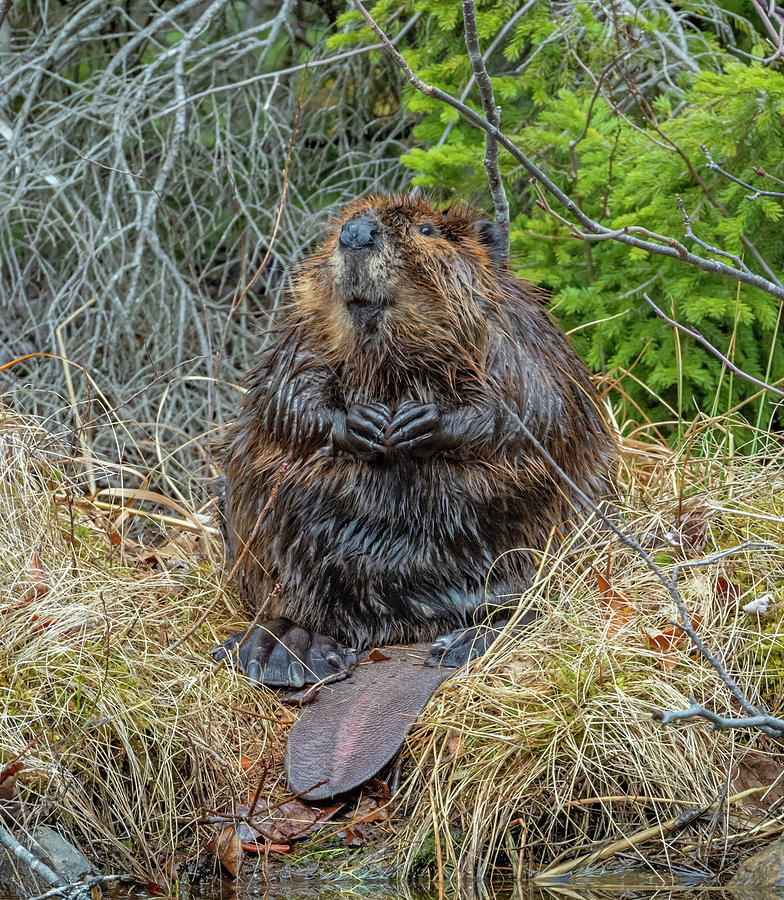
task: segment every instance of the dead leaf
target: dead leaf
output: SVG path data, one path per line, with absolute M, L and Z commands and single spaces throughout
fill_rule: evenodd
M 772 615 L 776 608 L 775 598 L 773 594 L 769 592 L 754 598 L 742 607 L 742 611 L 749 615 L 755 615 L 763 618 Z
M 303 707 L 314 701 L 319 695 L 321 688 L 320 684 L 307 685 L 303 688 L 280 698 L 280 702 L 287 705 L 298 707 Z
M 48 573 L 37 552 L 33 552 L 29 568 L 29 579 L 33 589 L 29 592 L 31 597 L 43 597 L 49 592 Z
M 159 861 L 159 866 L 164 875 L 171 881 L 178 881 L 179 861 L 176 856 L 171 855 Z
M 686 637 L 680 629 L 674 626 L 663 631 L 644 629 L 648 643 L 649 649 L 657 651 L 662 654 L 662 665 L 665 670 L 669 670 L 675 666 L 677 659 L 675 651 L 684 645 Z
M 373 777 L 366 782 L 363 788 L 363 793 L 368 796 L 388 801 L 391 795 L 389 785 L 384 781 L 377 777 Z
M 350 820 L 350 826 L 360 823 L 364 823 L 369 824 L 377 822 L 386 822 L 389 818 L 390 812 L 388 799 L 379 798 L 371 796 L 367 796 L 362 798 Z
M 11 801 L 15 798 L 17 777 L 18 773 L 23 769 L 23 762 L 16 762 L 8 765 L 0 772 L 0 802 L 6 802 Z
M 377 648 L 373 648 L 368 655 L 368 659 L 373 662 L 379 662 L 388 660 L 392 657 Z
M 244 853 L 242 843 L 234 825 L 228 825 L 221 828 L 208 846 L 208 850 L 214 853 L 221 864 L 232 877 L 236 878 L 242 865 Z
M 631 622 L 633 611 L 632 601 L 624 594 L 615 588 L 601 572 L 594 570 L 594 574 L 600 591 L 600 599 L 608 609 L 608 619 L 610 623 L 609 634 L 617 633 Z
M 754 750 L 748 752 L 732 770 L 729 793 L 737 794 L 756 787 L 762 788 L 759 792 L 744 798 L 741 803 L 746 809 L 768 811 L 784 799 L 784 762 L 779 755 L 770 755 Z
M 708 524 L 711 510 L 705 504 L 696 503 L 688 508 L 684 503 L 669 532 L 665 533 L 665 540 L 673 547 L 680 549 L 685 555 L 703 552 L 707 542 Z
M 365 840 L 362 832 L 359 828 L 349 827 L 338 832 L 338 836 L 342 838 L 347 847 L 358 847 L 363 845 Z
M 735 604 L 739 601 L 743 593 L 743 588 L 739 585 L 730 581 L 723 576 L 719 576 L 715 579 L 714 586 L 714 591 L 718 597 L 727 601 L 728 603 Z

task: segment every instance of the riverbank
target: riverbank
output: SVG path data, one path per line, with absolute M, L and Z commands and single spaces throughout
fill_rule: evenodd
M 554 545 L 518 609 L 534 604 L 542 614 L 521 638 L 501 640 L 481 662 L 441 687 L 404 748 L 401 791 L 389 803 L 383 783 L 302 825 L 303 808 L 291 805 L 282 771 L 284 740 L 296 712 L 272 692 L 252 688 L 209 657 L 209 648 L 247 621 L 226 578 L 221 543 L 209 507 L 193 509 L 184 492 L 164 491 L 116 460 L 85 462 L 41 426 L 2 412 L 0 426 L 0 569 L 3 591 L 0 651 L 4 706 L 0 729 L 0 788 L 18 829 L 52 825 L 104 871 L 126 872 L 160 885 L 198 865 L 281 865 L 424 875 L 438 883 L 457 877 L 524 876 L 622 859 L 647 865 L 698 867 L 717 875 L 783 828 L 773 814 L 784 793 L 776 782 L 784 771 L 776 744 L 758 731 L 712 731 L 700 720 L 665 726 L 651 717 L 656 710 L 684 710 L 692 697 L 709 710 L 728 717 L 739 711 L 716 673 L 673 622 L 679 617 L 671 594 L 637 551 L 585 525 L 567 547 Z M 668 579 L 677 563 L 703 561 L 749 541 L 756 543 L 706 565 L 685 567 L 677 580 L 679 594 L 699 635 L 724 664 L 750 701 L 777 712 L 784 692 L 780 608 L 784 601 L 783 452 L 771 443 L 753 458 L 692 451 L 676 456 L 663 446 L 626 440 L 621 474 L 624 521 Z M 278 823 L 254 835 L 235 827 L 251 809 Z M 89 477 L 114 487 L 90 498 Z

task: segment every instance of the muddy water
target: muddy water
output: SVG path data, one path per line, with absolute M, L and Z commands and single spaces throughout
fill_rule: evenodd
M 649 873 L 629 872 L 578 879 L 544 887 L 529 887 L 514 889 L 485 889 L 477 893 L 444 891 L 443 900 L 644 900 L 648 898 L 659 900 L 784 900 L 784 894 L 770 891 L 735 893 L 709 884 L 689 883 L 688 879 L 676 884 Z M 247 900 L 258 898 L 265 900 L 439 900 L 438 892 L 418 889 L 403 890 L 381 883 L 372 884 L 340 881 L 340 883 L 296 882 L 271 884 L 258 878 L 241 884 L 226 882 L 203 883 L 180 892 L 179 900 Z M 112 895 L 111 900 L 161 900 L 144 893 L 118 893 Z

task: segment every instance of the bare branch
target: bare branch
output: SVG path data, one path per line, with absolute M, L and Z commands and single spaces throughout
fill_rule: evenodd
M 74 882 L 53 888 L 48 891 L 31 899 L 34 900 L 48 900 L 55 897 L 63 897 L 67 900 L 76 900 L 81 896 L 93 896 L 93 889 L 99 885 L 116 884 L 120 882 L 139 883 L 139 877 L 125 873 L 124 875 L 99 875 L 93 876 L 83 881 Z
M 478 39 L 476 12 L 473 0 L 462 0 L 465 36 L 465 41 L 486 119 L 496 128 L 500 127 L 500 109 L 496 104 L 491 80 L 488 74 Z M 485 155 L 483 162 L 486 170 L 490 191 L 495 209 L 496 222 L 503 237 L 504 251 L 508 254 L 509 244 L 509 206 L 499 166 L 498 142 L 494 135 L 487 131 Z
M 573 237 L 581 240 L 594 242 L 616 238 L 622 235 L 636 234 L 654 241 L 659 241 L 674 248 L 678 252 L 679 258 L 684 259 L 689 255 L 686 247 L 674 238 L 653 232 L 640 226 L 625 226 L 620 229 L 599 234 L 594 234 L 580 231 L 574 224 L 554 211 L 550 206 L 540 186 L 534 182 L 535 189 L 538 196 L 537 205 L 549 215 L 569 228 Z
M 680 196 L 676 194 L 676 200 L 682 216 L 687 237 L 709 252 L 721 256 L 730 260 L 736 264 L 741 271 L 750 272 L 743 260 L 738 256 L 721 249 L 708 244 L 694 234 L 691 223 L 691 220 L 685 209 L 683 202 Z
M 33 872 L 40 877 L 50 885 L 55 887 L 63 884 L 63 880 L 58 874 L 18 841 L 6 828 L 0 825 L 0 843 L 12 854 L 29 868 Z
M 784 390 L 760 380 L 741 369 L 713 345 L 698 331 L 681 324 L 666 315 L 651 299 L 646 292 L 642 295 L 653 309 L 657 316 L 683 333 L 688 335 L 705 347 L 723 363 L 731 372 L 763 389 L 772 393 L 784 399 Z
M 775 49 L 774 54 L 760 61 L 763 63 L 769 63 L 774 61 L 784 54 L 784 17 L 777 11 L 776 7 L 775 0 L 771 0 L 768 11 L 763 8 L 759 0 L 751 0 L 772 40 Z M 778 31 L 774 25 L 772 19 L 775 19 L 779 26 Z
M 747 200 L 752 201 L 760 197 L 770 197 L 780 199 L 784 199 L 784 192 L 759 189 L 743 181 L 722 168 L 716 163 L 711 154 L 704 145 L 700 145 L 700 149 L 706 157 L 706 163 L 708 168 L 717 172 L 729 180 L 753 192 L 752 194 L 746 196 Z
M 399 67 L 410 84 L 425 95 L 451 106 L 475 126 L 494 136 L 522 167 L 588 231 L 594 234 L 611 234 L 613 240 L 658 255 L 682 260 L 704 271 L 727 277 L 760 289 L 784 301 L 784 286 L 761 276 L 740 270 L 714 260 L 710 260 L 689 252 L 684 253 L 672 246 L 665 246 L 641 239 L 625 231 L 615 230 L 602 225 L 590 217 L 499 129 L 478 113 L 456 98 L 434 85 L 427 84 L 410 68 L 405 59 L 389 39 L 364 6 L 360 0 L 351 0 L 382 43 L 383 47 Z
M 384 48 L 383 44 L 379 43 L 355 48 L 321 59 L 317 59 L 271 72 L 265 72 L 243 80 L 216 86 L 190 96 L 168 107 L 162 111 L 161 115 L 175 111 L 183 105 L 195 102 L 206 97 L 227 91 L 231 91 L 267 80 L 275 82 L 284 76 L 298 72 L 334 64 L 358 55 L 363 55 L 375 50 Z M 416 12 L 391 41 L 393 45 L 397 44 L 422 16 L 422 12 Z
M 784 737 L 784 720 L 767 714 L 760 714 L 753 716 L 737 718 L 723 717 L 705 708 L 692 697 L 690 701 L 690 707 L 683 710 L 673 711 L 657 710 L 652 713 L 652 718 L 665 725 L 695 718 L 704 718 L 710 722 L 713 730 L 720 730 L 754 728 L 761 728 L 765 727 L 776 732 L 779 737 Z
M 4 21 L 13 4 L 13 0 L 0 0 L 0 27 L 2 27 Z

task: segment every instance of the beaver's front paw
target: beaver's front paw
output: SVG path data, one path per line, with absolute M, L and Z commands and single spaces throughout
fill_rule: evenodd
M 356 652 L 341 645 L 329 636 L 311 632 L 286 618 L 278 618 L 251 627 L 248 631 L 235 634 L 210 651 L 216 661 L 227 659 L 254 685 L 297 688 L 323 681 L 333 681 L 345 678 L 356 663 Z
M 353 404 L 344 416 L 338 416 L 334 423 L 332 433 L 332 443 L 334 448 L 351 454 L 366 461 L 377 461 L 386 454 L 387 448 L 384 442 L 384 434 L 391 417 L 390 409 L 379 402 L 365 405 Z
M 420 404 L 413 401 L 405 401 L 400 406 L 386 428 L 384 434 L 384 442 L 389 451 L 401 452 L 420 457 L 429 456 L 445 448 L 444 436 L 442 432 L 440 412 L 434 404 Z

